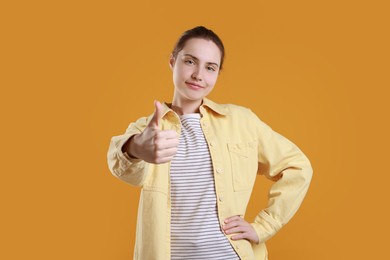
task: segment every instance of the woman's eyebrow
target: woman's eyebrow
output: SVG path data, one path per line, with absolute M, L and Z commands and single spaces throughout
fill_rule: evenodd
M 193 59 L 198 61 L 199 59 L 196 57 L 190 54 L 184 54 L 184 56 L 189 56 L 193 58 Z M 207 62 L 208 64 L 212 64 L 218 66 L 216 67 L 220 66 L 216 63 L 212 62 Z

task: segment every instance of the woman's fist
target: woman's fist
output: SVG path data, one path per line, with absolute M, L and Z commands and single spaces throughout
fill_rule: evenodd
M 177 132 L 173 130 L 159 130 L 159 124 L 162 117 L 162 106 L 160 102 L 156 101 L 154 103 L 155 107 L 155 111 L 153 116 L 147 127 L 145 128 L 143 132 L 132 137 L 129 141 L 129 147 L 131 156 L 141 159 L 147 162 L 156 164 L 165 163 L 171 161 L 173 157 L 177 151 L 177 147 L 179 143 L 179 138 Z

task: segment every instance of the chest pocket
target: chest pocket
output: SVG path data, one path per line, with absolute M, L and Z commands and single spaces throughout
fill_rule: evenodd
M 250 141 L 252 142 L 232 143 L 227 143 L 228 148 L 231 162 L 232 178 L 233 185 L 234 191 L 246 191 L 252 189 L 256 178 L 258 164 L 257 147 L 257 141 Z

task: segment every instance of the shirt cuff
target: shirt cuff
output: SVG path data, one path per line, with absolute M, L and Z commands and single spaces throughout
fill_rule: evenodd
M 135 164 L 144 160 L 138 158 L 132 157 L 126 152 L 122 152 L 122 149 L 123 145 L 133 136 L 129 136 L 129 137 L 122 141 L 122 143 L 118 145 L 117 154 L 117 155 L 120 160 L 120 165 L 121 169 L 125 171 L 130 165 Z
M 254 222 L 249 224 L 255 229 L 255 230 L 259 238 L 259 243 L 263 243 L 269 239 L 274 235 L 282 228 L 282 224 L 278 222 L 278 221 L 274 219 L 263 210 L 256 217 Z

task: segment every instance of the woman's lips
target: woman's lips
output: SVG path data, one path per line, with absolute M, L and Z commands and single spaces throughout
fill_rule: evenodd
M 204 88 L 204 87 L 194 84 L 187 82 L 185 83 L 191 88 L 197 90 L 203 88 Z

